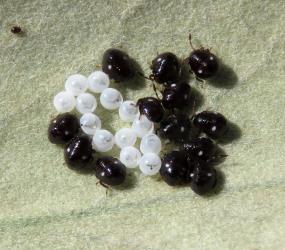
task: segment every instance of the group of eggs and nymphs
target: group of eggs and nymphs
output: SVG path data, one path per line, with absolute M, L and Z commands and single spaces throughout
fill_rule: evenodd
M 92 164 L 97 178 L 103 185 L 112 186 L 122 184 L 126 177 L 126 168 L 134 168 L 138 166 L 145 175 L 153 175 L 159 172 L 163 180 L 168 184 L 172 186 L 189 184 L 193 191 L 201 195 L 210 191 L 215 187 L 217 180 L 217 173 L 212 164 L 218 157 L 216 144 L 212 139 L 218 139 L 224 135 L 228 127 L 226 118 L 222 114 L 209 111 L 204 111 L 191 117 L 181 111 L 190 103 L 191 86 L 181 78 L 181 68 L 183 63 L 187 63 L 191 71 L 199 80 L 205 80 L 212 77 L 217 73 L 219 66 L 218 58 L 207 49 L 194 49 L 186 60 L 181 62 L 176 55 L 170 52 L 166 52 L 159 55 L 153 60 L 150 68 L 152 72 L 147 78 L 154 82 L 163 86 L 162 98 L 148 96 L 135 101 L 124 101 L 120 92 L 113 88 L 109 88 L 110 79 L 120 83 L 137 76 L 141 78 L 142 72 L 137 72 L 129 55 L 120 50 L 112 48 L 105 51 L 102 61 L 102 71 L 96 71 L 87 78 L 78 74 L 70 76 L 65 83 L 65 90 L 54 97 L 54 105 L 57 111 L 61 114 L 52 121 L 49 128 L 49 139 L 52 143 L 65 145 L 65 160 L 68 165 L 77 168 L 83 168 L 88 165 Z M 119 109 L 119 115 L 121 119 L 132 123 L 131 128 L 122 128 L 113 136 L 109 131 L 102 129 L 102 121 L 94 112 L 97 106 L 96 98 L 90 93 L 86 93 L 87 88 L 91 92 L 100 94 L 100 103 L 105 109 L 112 110 Z M 175 150 L 168 153 L 161 159 L 159 155 L 162 145 L 160 138 L 169 140 L 181 146 L 179 150 Z M 94 163 L 93 158 L 96 152 L 108 152 L 115 144 L 122 150 L 119 159 L 109 156 L 99 157 Z M 199 130 L 204 136 L 199 135 L 192 139 L 190 133 L 193 127 Z M 75 107 L 82 115 L 80 119 L 70 113 Z M 134 147 L 137 138 L 142 138 L 139 150 Z M 154 127 L 158 126 L 157 135 Z

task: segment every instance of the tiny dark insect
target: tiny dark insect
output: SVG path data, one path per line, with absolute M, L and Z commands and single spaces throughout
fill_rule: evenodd
M 200 138 L 196 138 L 187 143 L 183 145 L 183 148 L 186 154 L 189 159 L 200 159 L 206 161 L 211 160 L 216 150 L 216 146 L 212 140 L 206 137 L 198 137 Z
M 11 28 L 11 32 L 14 34 L 18 34 L 22 33 L 22 28 L 18 26 L 14 26 Z
M 64 144 L 71 140 L 72 138 L 78 134 L 80 128 L 80 124 L 78 118 L 72 114 L 66 113 L 65 114 L 61 114 L 59 115 L 51 121 L 48 130 L 48 137 L 50 142 L 54 144 Z
M 123 183 L 126 177 L 126 169 L 125 165 L 116 158 L 108 156 L 104 157 L 102 157 L 97 160 L 95 168 L 95 174 L 98 179 L 103 186 L 106 185 L 114 186 L 119 185 Z
M 207 79 L 212 77 L 217 73 L 219 66 L 218 58 L 207 49 L 203 48 L 197 49 L 194 48 L 191 42 L 191 33 L 189 36 L 190 45 L 193 50 L 190 55 L 186 60 L 190 66 L 191 70 L 195 75 L 198 79 Z
M 228 128 L 226 119 L 222 114 L 214 112 L 208 111 L 203 111 L 203 112 L 196 114 L 193 119 L 193 123 L 195 127 L 196 127 L 213 139 L 217 139 L 222 136 L 224 135 Z
M 92 155 L 93 151 L 92 147 L 91 140 L 88 136 L 84 135 L 80 135 L 73 138 L 66 146 L 64 151 L 65 161 L 66 162 L 68 166 L 76 168 L 83 168 L 87 166 L 93 159 Z
M 149 120 L 153 122 L 160 122 L 162 119 L 164 115 L 164 110 L 159 100 L 153 97 L 144 97 L 146 98 L 142 98 L 137 101 L 137 105 L 139 108 L 140 114 L 141 114 L 145 115 L 148 119 Z
M 216 185 L 217 181 L 217 173 L 215 169 L 213 167 L 207 166 L 205 162 L 200 161 L 195 163 L 195 166 L 192 171 L 190 175 L 191 180 L 190 182 L 190 186 L 192 190 L 196 193 L 200 195 L 203 195 L 207 193 L 213 189 Z
M 186 156 L 183 151 L 173 151 L 169 153 L 168 153 L 164 156 L 160 170 L 160 176 L 161 174 L 163 180 L 169 185 L 173 186 L 177 185 L 186 184 L 190 182 L 190 174 L 193 167 L 188 161 Z
M 189 119 L 186 114 L 172 114 L 167 117 L 161 121 L 160 126 L 159 132 L 161 136 L 175 142 L 182 143 L 180 142 L 185 142 L 189 140 L 191 127 L 191 123 Z
M 190 85 L 184 82 L 180 83 L 174 83 L 167 85 L 165 89 L 162 92 L 162 103 L 164 108 L 169 109 L 175 109 L 173 108 L 181 109 L 185 107 L 189 104 L 190 98 Z
M 152 71 L 152 74 L 148 77 L 153 80 L 160 84 L 167 84 L 172 83 L 178 80 L 181 74 L 181 64 L 179 60 L 175 54 L 168 52 L 166 52 L 159 55 L 153 60 L 151 65 L 150 67 Z
M 111 49 L 106 50 L 103 56 L 102 63 L 102 69 L 110 78 L 115 80 L 116 82 L 120 82 L 128 80 L 134 76 L 135 72 L 134 67 L 130 58 L 128 54 L 118 49 L 111 48 Z

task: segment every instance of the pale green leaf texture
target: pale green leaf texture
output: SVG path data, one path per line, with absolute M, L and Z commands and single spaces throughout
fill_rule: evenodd
M 285 243 L 285 132 L 285 78 L 284 49 L 285 5 L 283 0 L 164 0 L 113 0 L 47 0 L 0 0 L 0 177 L 0 249 L 227 249 L 285 249 Z M 205 99 L 199 110 L 211 108 L 222 113 L 240 128 L 241 136 L 235 128 L 236 139 L 223 145 L 224 150 L 230 156 L 218 167 L 225 176 L 224 185 L 218 194 L 202 198 L 194 194 L 189 187 L 174 188 L 155 178 L 145 178 L 137 172 L 131 176 L 130 187 L 125 190 L 113 190 L 111 195 L 106 196 L 104 188 L 97 186 L 95 176 L 75 173 L 63 165 L 62 149 L 49 143 L 46 132 L 50 117 L 56 115 L 52 103 L 53 96 L 64 88 L 64 82 L 67 76 L 73 73 L 90 74 L 101 61 L 102 54 L 109 47 L 121 47 L 137 60 L 145 74 L 149 75 L 149 64 L 158 52 L 171 51 L 184 58 L 190 53 L 188 38 L 189 30 L 192 34 L 195 46 L 211 47 L 227 66 L 223 67 L 223 75 L 213 83 L 205 83 L 203 89 L 191 79 L 191 84 Z M 153 93 L 150 82 L 138 87 L 139 79 L 132 86 L 121 84 L 120 89 L 126 99 L 136 99 Z M 127 125 L 119 121 L 117 112 L 104 112 L 99 110 L 105 127 L 113 131 Z M 16 23 L 26 30 L 24 37 L 11 34 L 10 29 Z M 115 156 L 119 151 L 113 150 Z

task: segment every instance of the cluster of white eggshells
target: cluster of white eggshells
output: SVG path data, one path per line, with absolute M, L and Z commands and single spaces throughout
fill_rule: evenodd
M 140 115 L 135 102 L 128 100 L 123 102 L 123 97 L 119 91 L 113 88 L 109 88 L 110 82 L 108 75 L 101 71 L 95 71 L 87 78 L 80 74 L 75 74 L 68 77 L 65 83 L 65 91 L 59 92 L 54 98 L 54 105 L 57 111 L 61 113 L 70 112 L 75 108 L 81 114 L 80 123 L 82 131 L 92 137 L 92 147 L 98 152 L 106 152 L 111 150 L 115 144 L 121 149 L 120 154 L 120 161 L 128 168 L 135 168 L 138 166 L 143 173 L 147 175 L 155 175 L 159 170 L 161 166 L 161 160 L 159 156 L 161 149 L 161 141 L 159 137 L 154 134 L 154 124 L 150 121 L 144 115 Z M 97 107 L 97 102 L 95 96 L 90 93 L 86 93 L 87 90 L 100 95 L 99 101 L 102 107 L 108 110 L 114 110 L 119 109 L 119 116 L 121 120 L 132 123 L 131 128 L 123 128 L 116 132 L 115 136 L 109 131 L 101 128 L 102 125 L 101 120 L 97 115 L 93 113 Z M 140 151 L 134 146 L 138 138 L 141 138 Z

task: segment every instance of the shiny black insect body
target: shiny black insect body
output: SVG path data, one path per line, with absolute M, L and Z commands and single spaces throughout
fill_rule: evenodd
M 102 185 L 113 186 L 119 185 L 123 183 L 126 177 L 126 169 L 125 165 L 116 158 L 108 156 L 104 157 L 102 157 L 98 159 L 97 160 L 95 168 L 95 174 L 96 176 L 99 180 Z
M 199 113 L 194 116 L 193 121 L 194 126 L 195 126 L 203 132 L 212 138 L 217 139 L 223 136 L 227 130 L 228 128 L 228 124 L 227 120 L 222 114 L 215 112 L 208 111 L 204 111 L 200 113 Z
M 59 115 L 51 121 L 48 130 L 48 137 L 50 142 L 54 144 L 64 144 L 71 140 L 72 138 L 78 134 L 80 128 L 80 124 L 78 118 L 72 114 L 66 113 L 65 114 L 61 114 Z
M 139 108 L 140 114 L 142 114 L 146 116 L 150 121 L 155 122 L 160 122 L 162 119 L 164 115 L 164 110 L 161 104 L 160 100 L 157 99 L 153 97 L 144 97 L 146 98 L 142 98 L 137 101 L 137 104 Z
M 103 56 L 102 63 L 102 69 L 110 78 L 115 80 L 116 82 L 120 82 L 128 80 L 131 78 L 135 75 L 135 71 L 132 60 L 131 59 L 128 54 L 118 49 L 111 48 L 111 49 L 106 50 Z
M 212 77 L 218 72 L 219 66 L 219 62 L 217 57 L 207 49 L 203 48 L 197 49 L 194 48 L 191 42 L 191 35 L 189 35 L 189 38 L 190 44 L 193 50 L 190 54 L 190 55 L 186 60 L 190 67 L 192 72 L 193 72 L 198 79 L 207 79 Z
M 161 54 L 160 54 L 154 59 L 153 60 L 151 66 L 152 74 L 150 75 L 150 79 L 152 79 L 156 82 L 160 84 L 169 84 L 174 82 L 178 80 L 181 74 L 181 64 L 179 60 L 176 55 L 170 52 L 166 52 Z
M 160 170 L 160 174 L 162 178 L 167 184 L 172 186 L 181 185 L 185 184 L 190 183 L 190 175 L 192 167 L 189 163 L 186 156 L 183 151 L 173 151 L 168 153 L 164 156 Z
M 167 85 L 163 91 L 162 92 L 162 103 L 164 108 L 169 109 L 182 109 L 186 107 L 189 104 L 190 100 L 190 85 L 184 82 L 180 83 L 174 83 Z
M 69 166 L 76 169 L 79 169 L 87 167 L 88 165 L 93 159 L 92 155 L 93 151 L 92 147 L 91 140 L 87 135 L 81 135 L 73 138 L 66 146 L 64 151 L 65 161 L 67 164 Z
M 191 123 L 189 119 L 186 114 L 172 114 L 167 117 L 161 121 L 160 125 L 159 134 L 163 137 L 170 140 L 171 141 L 180 143 L 188 141 L 190 136 L 191 128 Z

